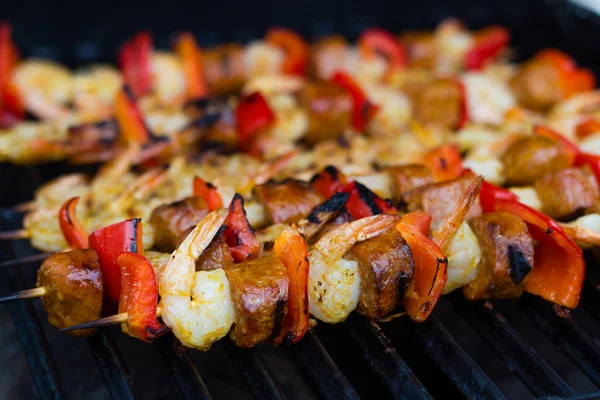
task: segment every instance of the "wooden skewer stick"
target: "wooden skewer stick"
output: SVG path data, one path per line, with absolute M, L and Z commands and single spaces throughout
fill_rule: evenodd
M 30 202 L 25 202 L 14 206 L 10 209 L 15 212 L 27 212 L 32 210 L 35 208 L 36 202 L 34 201 L 28 201 Z
M 96 320 L 60 329 L 60 332 L 65 332 L 79 330 L 97 328 L 106 326 L 115 325 L 127 322 L 129 316 L 127 312 L 124 312 L 106 317 Z M 160 316 L 161 312 L 161 308 L 157 306 L 157 316 Z
M 42 253 L 34 255 L 11 260 L 0 263 L 0 268 L 11 267 L 11 266 L 27 264 L 28 263 L 43 261 L 52 254 L 50 253 Z
M 0 240 L 8 240 L 25 239 L 30 237 L 30 235 L 26 230 L 22 229 L 21 230 L 9 231 L 4 232 L 0 232 Z
M 0 298 L 0 304 L 11 301 L 20 300 L 39 297 L 43 297 L 46 293 L 46 287 L 37 287 L 39 288 L 28 289 L 13 293 L 4 297 Z
M 600 246 L 600 233 L 594 231 L 583 227 L 571 226 L 561 223 L 560 224 L 566 234 L 572 239 L 578 242 L 594 246 Z

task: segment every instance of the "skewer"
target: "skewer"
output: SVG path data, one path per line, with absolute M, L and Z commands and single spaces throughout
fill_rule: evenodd
M 22 229 L 19 230 L 2 232 L 0 232 L 0 240 L 11 240 L 22 239 L 26 239 L 30 237 L 30 235 L 26 230 Z
M 33 298 L 42 297 L 46 294 L 46 287 L 38 287 L 36 288 L 28 289 L 16 292 L 1 298 L 0 299 L 0 304 L 11 301 L 27 299 Z
M 10 208 L 9 209 L 9 210 L 20 213 L 23 212 L 27 212 L 32 210 L 35 208 L 36 202 L 34 201 L 28 201 L 30 202 L 25 202 L 14 206 Z
M 64 328 L 59 330 L 61 332 L 65 332 L 79 330 L 96 328 L 124 323 L 130 318 L 127 312 L 125 312 L 105 317 L 100 319 L 79 324 Z M 157 306 L 157 318 L 161 313 L 161 308 Z
M 579 242 L 594 246 L 600 246 L 600 233 L 594 231 L 590 229 L 582 227 L 568 225 L 560 222 L 560 225 L 566 234 L 572 239 L 577 242 Z
M 46 259 L 47 257 L 51 255 L 51 253 L 39 253 L 41 254 L 36 254 L 34 255 L 21 258 L 7 261 L 0 263 L 0 268 L 10 267 L 12 266 L 25 264 L 33 262 L 42 261 Z

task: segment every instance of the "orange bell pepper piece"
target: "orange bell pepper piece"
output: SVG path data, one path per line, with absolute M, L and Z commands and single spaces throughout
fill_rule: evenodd
M 194 37 L 191 33 L 187 32 L 179 35 L 175 45 L 175 50 L 182 60 L 183 64 L 183 70 L 186 78 L 187 92 L 187 96 L 188 100 L 193 100 L 206 97 L 208 94 L 208 88 L 204 73 L 202 53 Z
M 425 154 L 424 159 L 424 164 L 430 169 L 435 181 L 438 182 L 449 180 L 459 177 L 463 173 L 464 169 L 459 151 L 454 145 L 446 144 Z
M 126 142 L 137 142 L 141 144 L 146 144 L 152 140 L 152 135 L 144 120 L 143 116 L 137 105 L 135 96 L 128 86 L 124 86 L 117 94 L 115 105 L 115 116 L 121 132 L 122 136 Z
M 199 177 L 195 177 L 193 184 L 193 195 L 196 197 L 200 197 L 204 199 L 208 206 L 210 213 L 218 208 L 223 207 L 223 201 L 215 186 Z
M 576 136 L 580 139 L 584 138 L 592 134 L 600 132 L 600 121 L 593 119 L 589 118 L 582 122 L 577 125 L 575 129 L 576 131 Z
M 70 248 L 74 250 L 89 248 L 88 239 L 88 233 L 76 216 L 76 207 L 80 199 L 79 197 L 73 197 L 65 202 L 60 209 L 58 216 L 60 228 Z
M 309 47 L 305 40 L 295 32 L 285 28 L 271 28 L 265 36 L 265 40 L 272 45 L 282 48 L 286 55 L 283 65 L 283 72 L 287 74 L 304 75 L 307 71 L 309 59 Z
M 275 343 L 287 346 L 298 342 L 308 332 L 309 325 L 308 286 L 309 266 L 308 249 L 305 240 L 294 224 L 292 227 L 285 230 L 276 238 L 274 245 L 274 252 L 286 268 L 288 273 L 289 281 L 288 291 L 289 295 L 287 304 L 288 310 L 282 321 L 281 330 L 275 341 Z

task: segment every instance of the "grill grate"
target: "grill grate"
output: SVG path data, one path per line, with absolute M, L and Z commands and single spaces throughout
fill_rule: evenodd
M 291 356 L 306 376 L 319 397 L 327 399 L 356 399 L 368 397 L 371 391 L 387 399 L 429 399 L 442 393 L 457 393 L 469 398 L 504 399 L 511 396 L 500 391 L 497 380 L 473 360 L 474 352 L 460 345 L 456 333 L 452 333 L 446 322 L 449 312 L 461 317 L 493 349 L 509 371 L 523 383 L 533 397 L 544 399 L 580 399 L 600 396 L 600 390 L 584 393 L 566 382 L 515 328 L 498 308 L 521 310 L 555 345 L 596 387 L 600 387 L 600 331 L 584 328 L 572 317 L 559 317 L 552 305 L 527 294 L 515 304 L 470 303 L 459 294 L 453 294 L 442 299 L 439 306 L 444 308 L 443 317 L 436 313 L 422 325 L 401 319 L 382 325 L 383 329 L 354 314 L 345 323 L 335 326 L 320 326 L 310 333 L 298 344 L 288 349 L 279 349 L 280 354 Z M 62 399 L 66 397 L 62 378 L 32 302 L 28 300 L 7 304 L 8 310 L 13 320 L 36 386 L 41 398 Z M 99 334 L 87 341 L 111 396 L 120 399 L 140 399 L 142 395 L 120 352 L 128 350 L 118 346 L 110 329 L 101 329 Z M 211 377 L 201 375 L 190 352 L 178 349 L 172 335 L 165 335 L 154 345 L 184 399 L 213 399 L 205 381 Z M 222 345 L 254 398 L 278 400 L 288 398 L 257 349 L 239 349 L 226 338 Z M 12 266 L 3 271 L 9 278 L 0 280 L 0 288 L 4 294 L 27 287 L 22 266 Z M 586 283 L 582 303 L 597 319 L 600 295 L 594 281 L 596 275 L 592 274 Z M 9 259 L 35 254 L 35 250 L 16 241 L 3 244 L 3 258 Z M 21 215 L 3 210 L 0 214 L 0 230 L 16 229 L 21 223 Z M 420 365 L 421 360 L 435 368 L 429 372 Z M 361 379 L 362 373 L 370 378 Z

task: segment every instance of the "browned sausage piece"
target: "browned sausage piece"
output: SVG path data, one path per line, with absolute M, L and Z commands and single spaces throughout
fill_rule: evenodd
M 405 47 L 407 51 L 409 66 L 415 68 L 419 68 L 431 70 L 435 67 L 436 57 L 436 48 L 433 33 L 426 31 L 411 31 L 400 35 L 399 40 Z
M 289 280 L 286 269 L 274 254 L 269 254 L 257 259 L 240 263 L 225 271 L 230 286 L 231 296 L 234 306 L 234 323 L 230 333 L 231 339 L 240 347 L 252 347 L 280 333 L 282 317 L 287 313 L 287 305 Z
M 205 75 L 209 88 L 211 94 L 227 94 L 237 92 L 241 89 L 244 84 L 246 79 L 245 74 L 246 73 L 244 61 L 244 50 L 242 46 L 237 44 L 223 44 L 203 51 L 203 59 Z
M 462 94 L 459 86 L 453 79 L 439 79 L 433 82 L 422 84 L 412 84 L 406 85 L 403 89 L 410 98 L 413 106 L 414 118 L 424 124 L 433 124 L 452 129 L 458 126 L 461 121 Z
M 403 194 L 416 188 L 428 184 L 433 183 L 433 177 L 430 171 L 426 166 L 418 164 L 409 164 L 411 165 L 406 165 L 387 167 L 384 169 L 392 179 L 392 189 L 393 201 L 396 202 L 400 200 Z
M 600 195 L 595 177 L 591 171 L 587 168 L 567 168 L 560 171 L 550 173 L 535 181 L 534 187 L 542 203 L 542 211 L 546 214 L 555 219 L 562 220 L 571 220 L 580 216 L 588 210 L 597 210 Z
M 304 182 L 292 179 L 287 179 L 280 182 L 270 181 L 254 188 L 254 196 L 264 205 L 271 224 L 296 222 L 309 214 L 313 208 L 320 204 L 323 200 L 321 196 L 315 191 L 309 183 Z
M 327 82 L 321 82 L 317 83 L 310 83 L 306 85 L 300 94 L 300 103 L 307 112 L 309 120 L 309 127 L 304 139 L 309 143 L 313 144 L 338 137 L 351 123 L 353 103 L 350 94 L 343 88 L 333 83 Z
M 566 151 L 560 144 L 548 138 L 540 136 L 528 136 L 517 140 L 503 153 L 501 160 L 504 166 L 505 177 L 507 185 L 529 185 L 533 184 L 535 180 L 540 178 L 549 173 L 559 171 L 569 166 L 570 161 Z
M 473 176 L 464 176 L 452 180 L 426 185 L 415 189 L 403 195 L 403 201 L 407 203 L 408 210 L 409 212 L 421 210 L 431 215 L 432 219 L 432 227 L 435 229 L 441 224 L 450 213 L 456 205 L 459 199 L 473 181 Z M 467 215 L 467 219 L 481 214 L 481 207 L 479 202 L 475 202 L 472 206 Z
M 54 253 L 45 260 L 38 271 L 36 286 L 46 288 L 46 293 L 41 299 L 50 324 L 59 329 L 99 319 L 101 315 L 103 290 L 102 276 L 97 254 L 94 250 L 87 249 L 58 253 Z M 95 328 L 68 332 L 69 336 L 88 337 L 95 333 Z
M 196 262 L 196 270 L 208 271 L 220 268 L 227 269 L 234 265 L 234 261 L 228 246 L 223 236 L 219 235 L 203 253 Z
M 193 227 L 208 214 L 208 207 L 204 199 L 197 197 L 189 197 L 184 199 L 170 204 L 162 205 L 153 210 L 149 221 L 155 232 L 154 245 L 157 250 L 164 252 L 173 252 L 185 238 Z
M 562 99 L 562 95 L 559 83 L 559 72 L 555 66 L 538 60 L 532 60 L 522 64 L 517 74 L 511 80 L 510 85 L 519 103 L 527 108 L 538 111 L 543 111 L 547 110 Z
M 520 297 L 525 286 L 527 276 L 533 266 L 533 241 L 524 222 L 513 214 L 502 212 L 494 212 L 470 219 L 469 225 L 476 236 L 481 250 L 481 259 L 477 268 L 477 275 L 474 281 L 463 287 L 463 293 L 468 300 L 515 298 Z
M 358 264 L 358 271 L 361 279 L 359 300 L 357 308 L 357 312 L 370 319 L 375 319 L 383 317 L 399 306 L 412 279 L 414 270 L 414 264 L 410 248 L 395 227 L 383 235 L 355 244 L 349 252 L 349 258 L 356 260 Z

